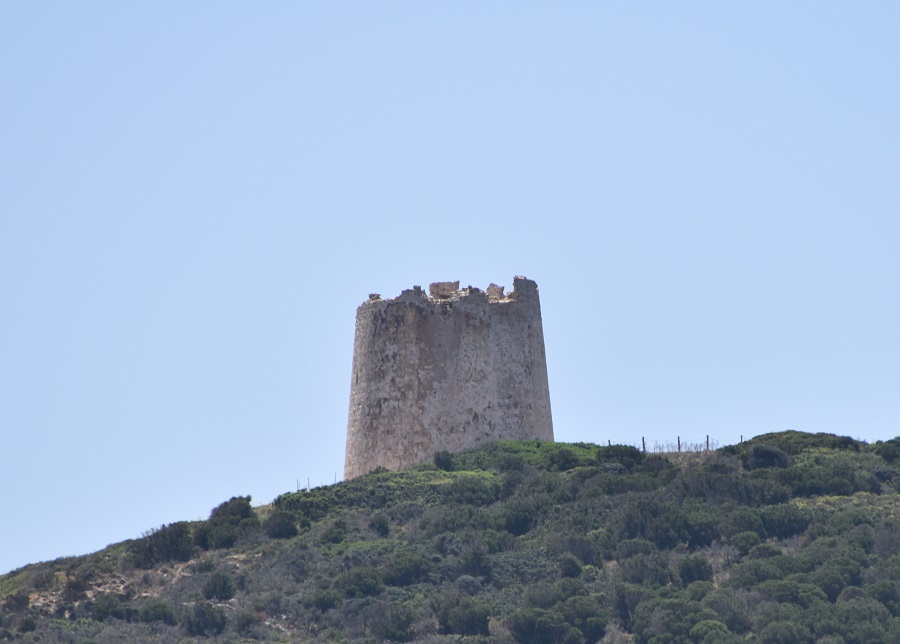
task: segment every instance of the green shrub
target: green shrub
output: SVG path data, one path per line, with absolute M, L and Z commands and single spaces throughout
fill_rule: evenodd
M 447 451 L 439 451 L 434 456 L 434 463 L 437 468 L 444 471 L 453 471 L 454 467 L 454 461 L 453 454 Z
M 777 479 L 760 477 L 752 474 L 750 480 L 744 479 L 744 483 L 746 488 L 746 498 L 736 498 L 735 500 L 755 506 L 761 506 L 778 504 L 787 502 L 792 497 L 792 491 L 789 485 Z
M 235 584 L 230 574 L 222 571 L 215 571 L 207 580 L 203 588 L 203 594 L 206 599 L 217 599 L 221 601 L 227 601 L 234 597 L 236 590 Z
M 237 541 L 239 534 L 238 526 L 232 525 L 213 525 L 209 527 L 207 542 L 209 549 L 224 549 L 233 547 Z
M 849 437 L 825 433 L 806 433 L 793 430 L 760 435 L 738 447 L 747 450 L 756 445 L 765 445 L 777 448 L 790 455 L 796 455 L 804 451 L 812 449 L 826 449 L 858 452 L 862 444 Z
M 639 497 L 633 497 L 617 506 L 607 520 L 609 528 L 608 537 L 622 539 L 639 538 L 648 540 L 659 548 L 667 549 L 673 547 L 681 541 L 687 541 L 690 536 L 687 526 L 686 517 L 679 512 L 680 508 L 675 504 L 658 496 L 643 495 Z
M 685 593 L 688 599 L 699 602 L 709 594 L 714 588 L 712 581 L 694 581 L 685 586 Z
M 599 559 L 596 545 L 592 539 L 586 536 L 575 534 L 571 534 L 569 530 L 561 530 L 562 534 L 555 534 L 550 536 L 547 540 L 547 546 L 549 550 L 555 554 L 563 555 L 569 554 L 575 557 L 586 565 L 597 563 Z
M 796 644 L 802 642 L 812 642 L 810 631 L 803 625 L 787 621 L 780 621 L 766 625 L 759 631 L 758 641 L 762 644 Z
M 712 590 L 703 597 L 700 604 L 714 612 L 719 621 L 725 623 L 729 630 L 735 633 L 743 633 L 751 629 L 750 608 L 747 603 L 747 595 L 742 591 L 736 592 L 730 589 L 717 588 Z
M 762 543 L 750 549 L 748 556 L 752 559 L 763 559 L 780 556 L 782 553 L 780 548 L 774 544 Z
M 790 456 L 780 449 L 773 446 L 761 444 L 754 444 L 749 450 L 744 459 L 744 465 L 748 470 L 752 470 L 764 468 L 787 468 L 791 463 Z
M 499 487 L 494 480 L 485 478 L 481 476 L 471 476 L 467 475 L 456 479 L 442 487 L 441 491 L 448 502 L 469 505 L 483 506 L 491 503 L 497 499 L 499 491 Z
M 267 519 L 263 525 L 263 529 L 270 538 L 279 539 L 286 539 L 294 537 L 298 534 L 295 518 L 291 513 L 285 511 L 275 510 Z
M 644 459 L 644 454 L 638 449 L 632 446 L 622 445 L 614 445 L 606 447 L 600 447 L 597 451 L 596 457 L 598 462 L 616 462 L 629 469 L 642 463 Z
M 666 585 L 674 581 L 669 567 L 667 555 L 656 552 L 648 555 L 640 554 L 620 562 L 619 570 L 621 579 L 626 582 L 650 585 Z
M 197 636 L 213 637 L 219 635 L 225 630 L 227 623 L 225 611 L 206 602 L 198 602 L 188 614 L 183 621 L 185 628 L 190 635 Z
M 565 578 L 576 578 L 580 576 L 582 572 L 582 563 L 578 558 L 570 554 L 567 554 L 560 557 L 557 563 L 560 575 Z
M 659 552 L 654 544 L 647 540 L 638 538 L 636 539 L 627 539 L 620 542 L 617 546 L 615 552 L 615 558 L 621 562 L 622 561 L 638 555 L 647 555 Z
M 111 617 L 122 619 L 125 617 L 125 610 L 118 596 L 112 593 L 100 593 L 94 600 L 91 610 L 94 619 L 98 621 L 105 621 Z
M 490 574 L 490 565 L 484 545 L 478 543 L 474 543 L 465 547 L 461 552 L 458 558 L 459 574 L 467 574 L 475 577 L 484 576 Z
M 523 457 L 517 454 L 503 454 L 497 461 L 497 469 L 501 472 L 521 472 L 525 469 L 526 461 Z
M 892 619 L 890 613 L 884 605 L 870 597 L 860 597 L 844 602 L 838 602 L 835 608 L 838 620 L 841 625 L 841 630 L 847 642 L 862 643 L 888 641 L 888 630 L 891 626 Z
M 810 525 L 811 518 L 808 512 L 792 504 L 781 504 L 760 509 L 759 514 L 768 535 L 772 537 L 786 538 L 802 532 Z
M 550 607 L 566 602 L 573 597 L 587 595 L 587 590 L 583 581 L 571 578 L 561 578 L 552 583 L 540 582 L 529 586 L 524 597 L 524 604 L 539 608 Z
M 156 597 L 148 600 L 139 610 L 139 621 L 149 623 L 159 621 L 169 625 L 176 625 L 176 619 L 175 613 L 170 603 L 162 598 Z
M 554 611 L 535 608 L 526 608 L 515 611 L 507 621 L 507 625 L 515 640 L 524 644 L 537 644 L 576 643 L 581 641 L 580 633 L 566 622 L 562 615 Z
M 605 606 L 604 598 L 599 595 L 579 595 L 568 597 L 564 603 L 557 605 L 557 609 L 571 626 L 579 630 L 589 642 L 595 642 L 604 637 L 607 623 L 611 620 Z
M 547 609 L 551 608 L 563 599 L 559 594 L 557 589 L 554 584 L 545 581 L 532 584 L 528 586 L 524 589 L 524 593 L 521 599 L 522 603 L 529 607 Z
M 729 586 L 738 588 L 751 589 L 760 583 L 772 579 L 783 579 L 784 573 L 779 566 L 776 558 L 756 560 L 750 560 L 733 567 L 727 582 Z
M 402 642 L 411 639 L 409 630 L 414 618 L 413 610 L 403 604 L 395 602 L 379 602 L 375 604 L 367 622 L 371 632 L 383 642 L 396 641 Z
M 555 471 L 568 471 L 582 464 L 580 458 L 569 448 L 562 447 L 549 453 L 547 457 L 548 469 Z
M 200 524 L 195 531 L 194 543 L 204 549 L 221 549 L 233 547 L 242 536 L 250 534 L 258 530 L 260 526 L 259 521 L 252 508 L 250 495 L 245 497 L 233 497 L 228 501 L 224 502 L 212 510 L 208 521 Z
M 260 615 L 255 611 L 249 608 L 244 608 L 236 612 L 233 623 L 234 625 L 234 629 L 239 633 L 245 635 L 249 634 L 250 630 L 255 626 L 261 622 Z
M 746 555 L 755 547 L 759 545 L 762 541 L 757 533 L 752 531 L 747 531 L 745 532 L 741 532 L 731 537 L 730 542 L 742 555 Z
M 628 628 L 632 623 L 638 606 L 654 597 L 655 593 L 648 588 L 640 585 L 618 583 L 613 586 L 613 593 L 611 604 L 615 614 L 624 627 Z
M 378 571 L 365 567 L 358 567 L 352 569 L 341 575 L 336 580 L 335 585 L 343 594 L 347 598 L 372 596 L 380 594 L 384 588 L 384 584 Z
M 748 532 L 755 532 L 761 539 L 765 539 L 767 535 L 764 525 L 759 513 L 755 509 L 746 507 L 737 507 L 727 513 L 722 523 L 721 532 L 724 537 L 731 537 L 739 533 Z
M 214 527 L 208 522 L 204 521 L 195 526 L 193 533 L 193 537 L 194 545 L 204 550 L 210 549 L 210 534 Z
M 636 608 L 633 623 L 633 630 L 639 642 L 669 641 L 674 642 L 690 642 L 690 632 L 700 621 L 715 620 L 716 616 L 712 611 L 704 607 L 700 603 L 681 598 L 654 598 L 643 602 Z M 654 637 L 669 636 L 672 640 L 655 640 Z
M 792 580 L 782 579 L 765 581 L 756 586 L 756 590 L 769 600 L 781 603 L 789 602 L 807 608 L 817 601 L 824 602 L 827 598 L 823 591 L 818 587 L 811 584 L 801 583 Z
M 900 436 L 886 441 L 877 441 L 873 447 L 873 451 L 886 461 L 888 463 L 893 463 L 900 459 Z
M 475 506 L 453 503 L 430 508 L 424 515 L 421 528 L 425 533 L 433 536 L 447 533 L 458 534 L 467 528 L 481 530 L 490 522 L 485 510 Z
M 719 621 L 713 620 L 703 620 L 695 624 L 689 632 L 690 641 L 699 644 L 736 644 L 743 641 L 741 638 L 731 633 L 728 629 L 726 625 Z
M 535 502 L 531 500 L 518 499 L 507 503 L 503 513 L 503 520 L 506 530 L 511 534 L 518 536 L 524 535 L 530 531 L 537 521 L 538 508 Z
M 810 577 L 810 581 L 819 587 L 827 596 L 830 601 L 834 602 L 840 594 L 847 586 L 856 581 L 858 571 L 847 567 L 845 562 L 834 562 L 822 566 L 815 570 Z
M 405 586 L 422 581 L 433 567 L 432 561 L 422 555 L 410 553 L 401 553 L 391 557 L 383 566 L 382 571 L 383 580 L 386 584 L 394 586 Z
M 128 552 L 134 565 L 139 568 L 146 569 L 152 568 L 157 563 L 172 561 L 182 562 L 190 559 L 193 553 L 193 542 L 189 525 L 185 521 L 162 526 L 158 529 L 149 531 L 141 538 L 131 542 L 128 547 Z
M 437 617 L 441 632 L 446 634 L 469 635 L 489 635 L 488 627 L 489 617 L 487 609 L 477 603 L 466 595 L 457 591 L 452 591 L 438 595 L 432 602 L 433 608 Z
M 27 633 L 35 631 L 37 627 L 37 623 L 35 619 L 30 615 L 26 615 L 20 619 L 17 629 L 20 633 Z
M 677 573 L 684 586 L 696 581 L 711 581 L 713 577 L 713 570 L 712 566 L 707 558 L 701 555 L 692 555 L 682 558 L 678 563 Z
M 2 606 L 3 611 L 8 612 L 21 612 L 28 608 L 30 601 L 30 596 L 28 592 L 24 590 L 19 590 L 7 596 L 4 600 Z
M 690 499 L 686 499 L 681 505 L 681 513 L 685 522 L 685 531 L 688 537 L 688 543 L 691 548 L 696 548 L 707 546 L 720 537 L 720 528 L 724 518 L 725 510 L 722 506 L 718 506 Z
M 321 537 L 323 542 L 335 544 L 340 543 L 346 538 L 348 531 L 348 527 L 345 521 L 340 519 L 334 521 L 326 528 Z
M 390 522 L 386 515 L 381 512 L 376 512 L 371 516 L 368 527 L 381 537 L 387 537 L 390 532 Z
M 882 579 L 869 584 L 865 587 L 865 591 L 869 596 L 878 601 L 888 608 L 894 617 L 900 616 L 900 581 L 892 579 Z
M 344 595 L 337 590 L 329 588 L 320 588 L 312 591 L 308 594 L 306 600 L 309 605 L 313 606 L 319 610 L 324 612 L 340 604 L 343 599 Z
M 253 518 L 255 515 L 251 505 L 252 496 L 249 496 L 233 497 L 228 501 L 224 502 L 212 510 L 209 519 L 210 522 L 218 524 L 239 524 L 243 519 Z

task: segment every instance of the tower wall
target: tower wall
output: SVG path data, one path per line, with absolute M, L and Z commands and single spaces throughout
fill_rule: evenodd
M 382 467 L 397 471 L 427 462 L 439 451 L 459 452 L 483 442 L 502 438 L 554 440 L 539 297 L 536 282 L 517 276 L 513 292 L 503 296 L 503 289 L 492 284 L 486 292 L 472 287 L 460 290 L 457 283 L 434 283 L 427 294 L 419 287 L 404 291 L 396 299 L 383 300 L 374 294 L 357 312 L 344 478 L 349 479 Z

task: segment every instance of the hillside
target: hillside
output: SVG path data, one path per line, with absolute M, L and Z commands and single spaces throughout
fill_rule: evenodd
M 458 455 L 438 454 L 434 463 L 404 473 L 378 472 L 351 481 L 281 496 L 268 506 L 252 508 L 249 497 L 235 497 L 213 509 L 208 521 L 175 523 L 91 555 L 31 565 L 0 577 L 0 639 L 49 642 L 167 641 L 216 637 L 223 641 L 630 642 L 665 644 L 684 642 L 898 642 L 900 632 L 900 439 L 868 445 L 845 437 L 782 432 L 707 453 L 644 454 L 633 447 L 503 441 Z

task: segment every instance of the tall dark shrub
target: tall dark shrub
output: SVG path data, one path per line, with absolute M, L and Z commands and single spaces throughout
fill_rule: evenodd
M 170 603 L 163 599 L 156 597 L 148 600 L 139 610 L 139 618 L 141 622 L 152 622 L 159 621 L 169 625 L 176 625 L 176 617 L 173 609 Z
M 708 581 L 712 580 L 713 574 L 713 570 L 712 566 L 707 558 L 701 555 L 691 555 L 681 559 L 678 564 L 678 574 L 684 586 L 696 581 Z
M 101 593 L 95 599 L 91 609 L 92 614 L 94 619 L 98 621 L 105 621 L 111 617 L 121 619 L 125 617 L 125 610 L 117 596 L 112 593 Z
M 279 539 L 292 538 L 298 534 L 295 520 L 293 515 L 284 511 L 275 511 L 269 517 L 263 525 L 263 529 L 269 537 Z
M 208 603 L 198 602 L 188 614 L 184 621 L 184 625 L 189 635 L 198 636 L 213 637 L 221 634 L 225 629 L 227 622 L 225 611 Z
M 186 561 L 190 559 L 193 553 L 193 541 L 189 525 L 185 521 L 162 526 L 158 529 L 149 531 L 142 538 L 129 543 L 128 551 L 136 567 L 144 569 L 148 569 L 157 563 L 168 561 Z
M 212 510 L 208 521 L 199 526 L 195 534 L 195 544 L 205 549 L 219 549 L 232 547 L 242 536 L 253 532 L 259 529 L 259 521 L 252 508 L 250 495 L 240 497 L 233 497 L 228 501 L 224 502 Z
M 232 578 L 228 573 L 221 571 L 217 571 L 211 575 L 204 585 L 203 592 L 204 596 L 208 599 L 217 599 L 222 601 L 226 601 L 234 597 L 236 590 L 234 582 Z
M 442 633 L 462 635 L 489 635 L 488 625 L 489 621 L 488 611 L 466 595 L 457 591 L 453 591 L 437 595 L 432 603 Z
M 745 466 L 750 470 L 765 468 L 787 468 L 790 464 L 790 457 L 782 450 L 772 446 L 766 445 L 753 445 L 749 452 L 745 458 Z
M 644 455 L 640 450 L 635 447 L 624 445 L 615 445 L 606 447 L 600 447 L 597 452 L 597 458 L 598 462 L 608 462 L 610 461 L 619 463 L 627 468 L 631 468 L 639 464 L 643 461 Z
M 526 644 L 556 644 L 562 642 L 580 642 L 580 633 L 571 627 L 560 614 L 553 611 L 534 608 L 518 609 L 512 614 L 507 622 L 508 627 L 517 641 Z
M 434 464 L 440 469 L 446 471 L 452 471 L 454 468 L 454 459 L 452 454 L 447 451 L 439 451 L 434 456 Z
M 212 523 L 240 523 L 241 520 L 255 516 L 251 504 L 252 497 L 248 495 L 249 496 L 233 497 L 228 501 L 224 502 L 212 510 L 209 519 Z

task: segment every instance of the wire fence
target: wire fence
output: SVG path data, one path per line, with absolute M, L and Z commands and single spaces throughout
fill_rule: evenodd
M 674 441 L 668 440 L 667 441 L 649 440 L 645 437 L 641 437 L 640 441 L 636 443 L 622 442 L 615 443 L 634 446 L 646 453 L 661 454 L 686 453 L 692 453 L 714 451 L 720 447 L 720 443 L 717 439 L 707 436 L 703 439 L 684 439 L 677 435 Z M 608 445 L 614 444 L 612 440 L 607 440 Z M 743 442 L 743 436 L 740 441 Z

